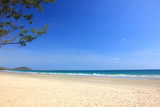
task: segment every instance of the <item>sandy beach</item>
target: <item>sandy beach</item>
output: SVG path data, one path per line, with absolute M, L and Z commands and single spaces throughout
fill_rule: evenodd
M 111 78 L 89 77 L 85 77 L 63 76 L 49 75 L 31 74 L 24 74 L 0 72 L 0 107 L 160 107 L 160 80 L 140 80 L 122 79 Z

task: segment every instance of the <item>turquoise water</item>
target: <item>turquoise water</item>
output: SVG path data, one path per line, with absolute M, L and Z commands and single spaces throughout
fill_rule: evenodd
M 9 72 L 13 72 L 30 73 L 46 74 L 57 75 L 62 75 L 75 76 L 79 76 L 96 77 L 106 77 L 119 78 L 136 79 L 160 79 L 160 70 L 41 70 L 25 71 L 13 70 Z

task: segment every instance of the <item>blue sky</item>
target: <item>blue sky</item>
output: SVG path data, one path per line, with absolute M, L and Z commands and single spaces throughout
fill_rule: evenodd
M 48 30 L 48 34 L 43 36 L 35 41 L 26 45 L 28 46 L 14 50 L 11 50 L 0 48 L 0 66 L 11 67 L 28 66 L 34 69 L 159 69 L 160 67 L 160 2 L 159 0 L 79 0 L 56 0 L 56 4 L 51 4 L 45 5 L 44 9 L 44 13 L 37 12 L 37 10 L 31 10 L 34 14 L 34 26 L 40 27 L 47 23 L 49 23 L 50 26 Z

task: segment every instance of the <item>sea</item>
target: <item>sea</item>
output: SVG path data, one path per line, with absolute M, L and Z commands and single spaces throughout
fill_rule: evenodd
M 36 74 L 53 75 L 57 75 L 70 76 L 74 76 L 91 77 L 98 77 L 111 78 L 115 78 L 132 79 L 149 79 L 160 80 L 160 70 L 154 70 L 148 69 L 150 70 L 5 70 L 5 72 L 20 73 L 31 73 Z

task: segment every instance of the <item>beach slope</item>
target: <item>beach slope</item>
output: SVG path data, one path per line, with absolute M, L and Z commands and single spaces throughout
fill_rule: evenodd
M 0 107 L 110 107 L 108 106 L 117 107 L 159 107 L 160 103 L 160 81 L 156 80 L 139 80 L 119 79 L 110 78 L 88 77 L 84 77 L 62 76 L 51 75 L 29 74 L 24 74 L 12 73 L 0 72 Z

